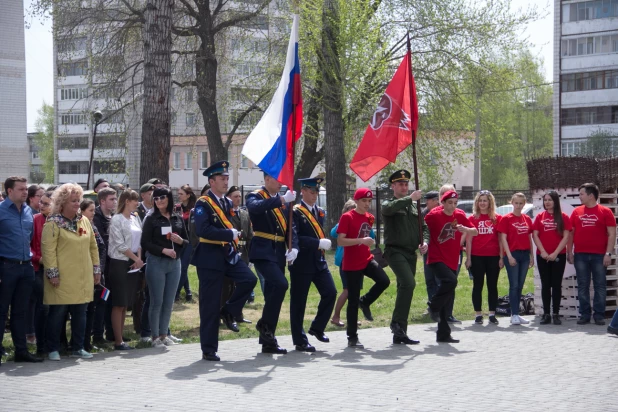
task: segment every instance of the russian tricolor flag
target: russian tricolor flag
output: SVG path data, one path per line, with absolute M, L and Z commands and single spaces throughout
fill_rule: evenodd
M 289 43 L 284 71 L 279 85 L 268 108 L 261 119 L 248 137 L 243 147 L 242 154 L 267 173 L 289 187 L 293 187 L 294 154 L 292 148 L 292 142 L 299 139 L 302 131 L 302 121 L 303 117 L 300 72 L 298 52 L 298 41 L 299 15 L 294 15 L 291 35 Z M 294 116 L 296 131 L 292 130 Z

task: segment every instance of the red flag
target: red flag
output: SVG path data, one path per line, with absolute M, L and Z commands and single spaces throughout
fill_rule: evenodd
M 395 162 L 397 155 L 412 143 L 415 138 L 418 126 L 418 110 L 415 85 L 410 68 L 411 53 L 408 52 L 395 73 L 370 121 L 362 140 L 351 162 L 350 167 L 363 181 L 367 181 L 391 162 Z M 410 96 L 412 96 L 412 104 L 410 104 Z

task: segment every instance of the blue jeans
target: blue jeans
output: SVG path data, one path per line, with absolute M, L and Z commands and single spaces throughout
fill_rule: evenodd
M 146 285 L 144 292 L 145 296 L 141 314 L 141 322 L 140 320 L 141 326 L 140 337 L 145 338 L 151 336 L 151 331 L 149 319 L 150 297 L 148 285 Z M 168 326 L 167 335 L 169 336 L 172 334 Z
M 46 332 L 46 338 L 49 352 L 59 351 L 61 334 L 66 320 L 67 310 L 71 315 L 71 345 L 72 351 L 78 351 L 84 348 L 84 341 L 86 325 L 86 309 L 89 303 L 82 304 L 60 305 L 49 305 L 49 310 L 47 327 Z
M 16 353 L 27 351 L 26 337 L 27 321 L 27 313 L 30 300 L 35 279 L 33 265 L 29 262 L 22 264 L 18 264 L 5 261 L 0 261 L 0 347 L 1 347 L 6 319 L 10 305 L 11 309 L 10 324 L 12 338 Z
M 183 245 L 181 256 L 180 254 L 181 267 L 180 278 L 176 293 L 176 295 L 178 298 L 183 287 L 184 287 L 186 296 L 192 296 L 192 294 L 188 277 L 188 268 L 191 260 L 193 249 L 190 243 Z
M 519 306 L 524 285 L 530 262 L 530 250 L 518 250 L 510 252 L 517 263 L 515 266 L 510 266 L 507 255 L 504 256 L 504 264 L 507 271 L 509 282 L 509 301 L 512 315 L 519 315 Z
M 618 329 L 618 310 L 616 310 L 611 321 L 609 326 L 615 329 Z
M 181 267 L 180 259 L 171 259 L 167 257 L 160 257 L 149 254 L 147 260 L 146 275 L 149 291 L 150 301 L 150 305 L 148 313 L 152 336 L 156 338 L 157 336 L 165 335 L 168 329 L 171 316 L 174 299 L 180 277 Z
M 606 274 L 607 270 L 603 263 L 604 254 L 575 253 L 574 257 L 574 264 L 576 273 L 578 288 L 579 312 L 582 319 L 590 320 L 591 316 L 590 294 L 589 290 L 590 288 L 591 276 L 594 289 L 594 299 L 593 303 L 594 317 L 597 321 L 605 319 L 606 295 Z

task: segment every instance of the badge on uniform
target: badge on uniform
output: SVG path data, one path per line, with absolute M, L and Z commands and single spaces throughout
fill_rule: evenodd
M 202 215 L 204 213 L 204 209 L 203 206 L 199 206 L 195 208 L 195 214 L 198 215 Z

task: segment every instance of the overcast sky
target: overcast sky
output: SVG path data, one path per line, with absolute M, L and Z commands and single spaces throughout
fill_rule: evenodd
M 42 106 L 43 100 L 49 104 L 53 104 L 53 51 L 51 21 L 32 21 L 30 27 L 25 29 L 27 86 L 27 110 L 28 132 L 34 132 L 38 109 Z M 539 5 L 546 15 L 543 19 L 530 24 L 527 30 L 521 35 L 531 41 L 535 45 L 533 50 L 538 57 L 543 59 L 547 81 L 551 81 L 552 77 L 553 53 L 552 49 L 553 31 L 553 9 L 550 5 L 548 0 L 513 0 L 513 6 L 525 8 L 530 5 Z M 26 11 L 33 0 L 24 0 L 24 6 Z

